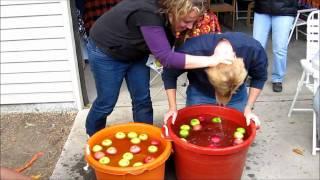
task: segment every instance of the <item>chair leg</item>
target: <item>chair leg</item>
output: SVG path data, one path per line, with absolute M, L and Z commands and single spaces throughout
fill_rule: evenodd
M 288 113 L 288 117 L 291 117 L 292 112 L 298 96 L 301 90 L 304 83 L 304 81 L 306 73 L 307 72 L 303 71 L 302 75 L 298 83 L 298 84 L 294 98 L 291 105 Z

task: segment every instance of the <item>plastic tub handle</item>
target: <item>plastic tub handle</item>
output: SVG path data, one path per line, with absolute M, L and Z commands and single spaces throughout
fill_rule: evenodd
M 89 144 L 86 144 L 86 155 L 89 156 L 90 156 L 90 148 Z

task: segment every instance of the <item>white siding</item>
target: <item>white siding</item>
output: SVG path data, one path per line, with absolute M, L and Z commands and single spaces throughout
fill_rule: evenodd
M 79 109 L 81 102 L 81 92 L 77 76 L 77 64 L 75 56 L 73 36 L 71 27 L 70 10 L 68 4 L 68 0 L 0 0 L 0 22 L 1 20 L 0 35 L 1 39 L 0 44 L 1 48 L 0 51 L 1 69 L 0 73 L 1 91 L 1 104 L 43 103 L 60 102 L 76 102 Z

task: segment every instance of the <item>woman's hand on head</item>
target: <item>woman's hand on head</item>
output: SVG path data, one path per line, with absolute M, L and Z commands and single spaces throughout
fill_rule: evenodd
M 232 64 L 233 59 L 231 59 L 220 57 L 216 55 L 212 55 L 210 58 L 210 60 L 209 67 L 216 66 L 221 63 L 224 64 Z

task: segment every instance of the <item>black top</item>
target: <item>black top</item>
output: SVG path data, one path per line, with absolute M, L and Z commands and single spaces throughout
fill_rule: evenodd
M 296 16 L 298 7 L 297 0 L 256 0 L 255 3 L 255 12 L 265 14 L 281 16 Z
M 165 28 L 167 36 L 172 44 L 174 39 L 172 32 L 170 32 L 169 26 L 163 14 L 160 14 L 157 0 L 123 0 L 109 11 L 102 15 L 96 22 L 91 29 L 90 34 L 91 39 L 95 42 L 98 47 L 115 58 L 126 61 L 134 61 L 140 59 L 148 55 L 150 52 L 147 46 L 140 30 L 140 26 L 160 26 Z

